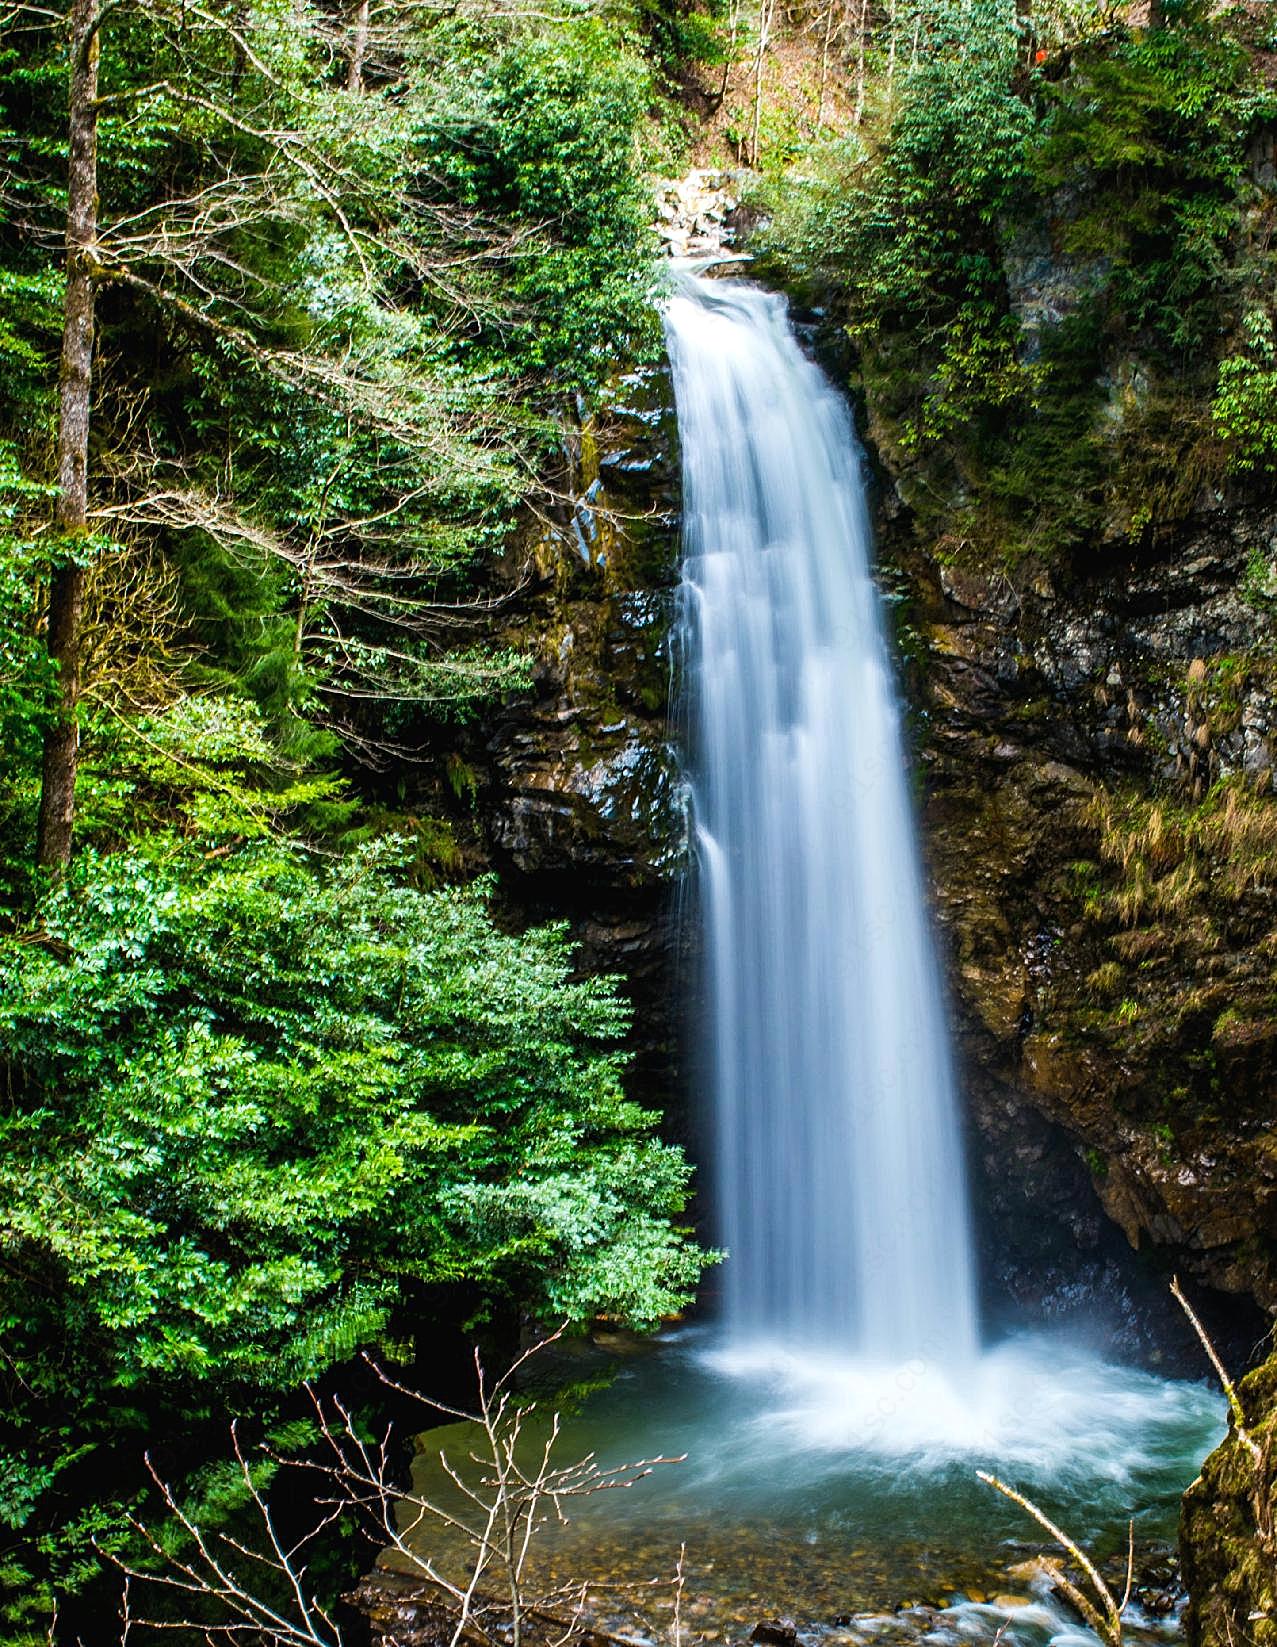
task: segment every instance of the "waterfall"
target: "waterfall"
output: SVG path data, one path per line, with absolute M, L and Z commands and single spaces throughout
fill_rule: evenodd
M 881 1362 L 969 1360 L 978 1349 L 972 1258 L 958 1112 L 937 966 L 930 937 L 891 667 L 874 583 L 860 459 L 845 403 L 799 349 L 781 298 L 744 283 L 682 277 L 665 313 L 682 448 L 685 513 L 682 630 L 691 731 L 690 771 L 705 949 L 719 1234 L 730 1254 L 724 1274 L 726 1326 L 736 1341 L 822 1347 Z

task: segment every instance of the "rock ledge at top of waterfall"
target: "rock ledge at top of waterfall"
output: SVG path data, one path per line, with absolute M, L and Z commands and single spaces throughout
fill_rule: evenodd
M 713 257 L 734 248 L 736 239 L 732 219 L 740 205 L 741 188 L 749 174 L 743 171 L 698 168 L 689 171 L 683 178 L 659 180 L 656 186 L 657 232 L 668 255 L 676 259 Z

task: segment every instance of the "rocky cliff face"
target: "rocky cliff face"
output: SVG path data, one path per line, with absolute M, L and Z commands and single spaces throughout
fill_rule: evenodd
M 959 1025 L 990 1271 L 1009 1294 L 1029 1287 L 1036 1306 L 1095 1309 L 1114 1298 L 1134 1341 L 1174 1344 L 1173 1308 L 1162 1287 L 1172 1267 L 1194 1278 L 1224 1353 L 1237 1366 L 1252 1358 L 1277 1307 L 1277 808 L 1273 785 L 1277 742 L 1277 509 L 1256 500 L 1209 498 L 1193 516 L 1138 544 L 1117 535 L 1069 564 L 981 570 L 952 564 L 919 540 L 888 482 L 884 546 L 903 596 L 901 629 L 917 722 L 924 825 Z M 1242 1417 L 1185 1499 L 1181 1553 L 1192 1600 L 1185 1622 L 1192 1647 L 1275 1642 L 1277 1356 L 1242 1384 Z M 1206 1364 L 1179 1324 L 1182 1367 L 1201 1374 Z M 1144 1266 L 1148 1285 L 1111 1243 L 1117 1230 Z
M 988 1174 L 995 1178 L 1024 1156 L 1015 1116 L 1026 1105 L 1067 1132 L 1105 1210 L 1133 1247 L 1158 1246 L 1201 1281 L 1277 1309 L 1277 1131 L 1271 1105 L 1277 1066 L 1277 806 L 1273 799 L 1275 684 L 1265 581 L 1277 552 L 1277 513 L 1220 510 L 1137 554 L 1116 545 L 1070 570 L 972 573 L 906 550 L 910 597 L 906 620 L 926 791 L 924 823 Z
M 669 1103 L 677 1080 L 679 1021 L 673 1001 L 679 944 L 676 895 L 687 859 L 687 818 L 671 710 L 679 555 L 678 450 L 668 371 L 663 365 L 619 377 L 601 412 L 573 428 L 562 501 L 545 514 L 511 560 L 499 638 L 535 657 L 533 690 L 512 697 L 469 741 L 464 760 L 479 859 L 501 870 L 503 892 L 521 916 L 567 918 L 580 944 L 585 968 L 622 973 L 635 1005 L 634 1053 L 640 1095 Z
M 1229 1436 L 1204 1465 L 1202 1474 L 1185 1495 L 1181 1524 L 1182 1571 L 1191 1595 L 1185 1623 L 1192 1647 L 1230 1647 L 1247 1642 L 1254 1647 L 1273 1647 L 1277 1640 L 1277 1361 L 1275 1357 L 1241 1383 Z

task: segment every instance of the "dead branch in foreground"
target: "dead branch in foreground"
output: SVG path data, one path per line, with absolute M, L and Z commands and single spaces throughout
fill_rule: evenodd
M 1251 1507 L 1260 1548 L 1268 1555 L 1277 1557 L 1277 1482 L 1274 1477 L 1271 1432 L 1262 1444 L 1251 1434 L 1247 1426 L 1245 1411 L 1235 1386 L 1204 1326 L 1181 1290 L 1178 1277 L 1173 1277 L 1170 1290 L 1192 1325 L 1219 1380 L 1229 1406 L 1233 1433 L 1250 1458 L 1252 1470 Z
M 1094 1564 L 1081 1548 L 1032 1501 L 988 1472 L 976 1471 L 978 1477 L 1024 1510 L 1074 1559 L 1085 1575 L 1094 1595 L 1089 1595 L 1069 1578 L 1062 1567 L 1051 1566 L 1051 1582 L 1066 1598 L 1107 1647 L 1122 1647 L 1122 1615 L 1131 1597 L 1134 1572 L 1134 1522 L 1130 1521 L 1128 1529 L 1128 1556 L 1126 1582 L 1122 1599 L 1118 1601 Z
M 1123 1598 L 1119 1603 L 1086 1553 L 1031 1500 L 990 1473 L 978 1471 L 977 1476 L 1024 1510 L 1076 1561 L 1092 1591 L 1090 1596 L 1058 1566 L 1052 1563 L 1050 1580 L 1108 1647 L 1122 1647 L 1122 1616 L 1132 1593 L 1134 1566 L 1134 1522 L 1129 1523 L 1127 1574 Z M 1271 1437 L 1262 1444 L 1248 1430 L 1245 1410 L 1235 1386 L 1201 1320 L 1187 1300 L 1175 1276 L 1169 1289 L 1191 1324 L 1220 1383 L 1229 1407 L 1233 1435 L 1251 1460 L 1253 1479 L 1251 1503 L 1258 1541 L 1266 1554 L 1277 1554 L 1277 1493 L 1274 1489 Z
M 567 1465 L 556 1462 L 560 1414 L 550 1414 L 540 1435 L 530 1426 L 537 1404 L 518 1399 L 514 1381 L 533 1355 L 560 1336 L 559 1332 L 522 1355 L 491 1385 L 476 1351 L 477 1404 L 474 1412 L 444 1404 L 400 1383 L 365 1355 L 365 1361 L 382 1387 L 432 1416 L 470 1426 L 464 1458 L 440 1449 L 438 1457 L 449 1497 L 430 1496 L 402 1482 L 395 1431 L 389 1424 L 377 1439 L 367 1439 L 351 1409 L 339 1397 L 324 1397 L 308 1387 L 319 1436 L 318 1456 L 294 1460 L 265 1448 L 246 1450 L 236 1424 L 231 1430 L 233 1456 L 258 1535 L 202 1527 L 148 1460 L 149 1472 L 168 1515 L 184 1536 L 180 1550 L 154 1526 L 131 1522 L 152 1559 L 147 1563 L 111 1557 L 124 1577 L 121 1644 L 139 1627 L 179 1633 L 226 1647 L 342 1647 L 341 1624 L 317 1594 L 310 1572 L 323 1533 L 351 1519 L 373 1548 L 393 1554 L 397 1569 L 421 1580 L 446 1611 L 450 1647 L 522 1647 L 533 1630 L 540 1647 L 567 1647 L 586 1638 L 616 1647 L 641 1647 L 590 1622 L 590 1598 L 602 1590 L 631 1587 L 585 1582 L 542 1591 L 529 1581 L 529 1563 L 538 1531 L 553 1520 L 565 1524 L 572 1500 L 633 1485 L 661 1465 L 682 1460 L 659 1457 L 608 1467 L 591 1454 Z M 284 1539 L 264 1479 L 284 1469 L 306 1472 L 316 1485 L 314 1522 L 299 1539 Z M 680 1647 L 683 1553 L 673 1576 L 641 1587 L 673 1590 L 673 1647 Z M 138 1598 L 159 1592 L 174 1609 L 137 1611 Z M 433 1546 L 447 1540 L 452 1562 Z

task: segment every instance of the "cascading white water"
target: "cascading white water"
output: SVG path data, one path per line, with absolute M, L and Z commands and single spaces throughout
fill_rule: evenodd
M 977 1349 L 976 1305 L 960 1132 L 939 981 L 928 926 L 893 681 L 870 564 L 861 464 L 845 404 L 799 349 L 781 298 L 744 283 L 683 277 L 665 312 L 683 459 L 685 526 L 683 633 L 692 727 L 692 785 L 709 990 L 720 1235 L 731 1253 L 725 1274 L 727 1327 L 736 1340 L 819 1346 L 876 1361 L 973 1359 Z

